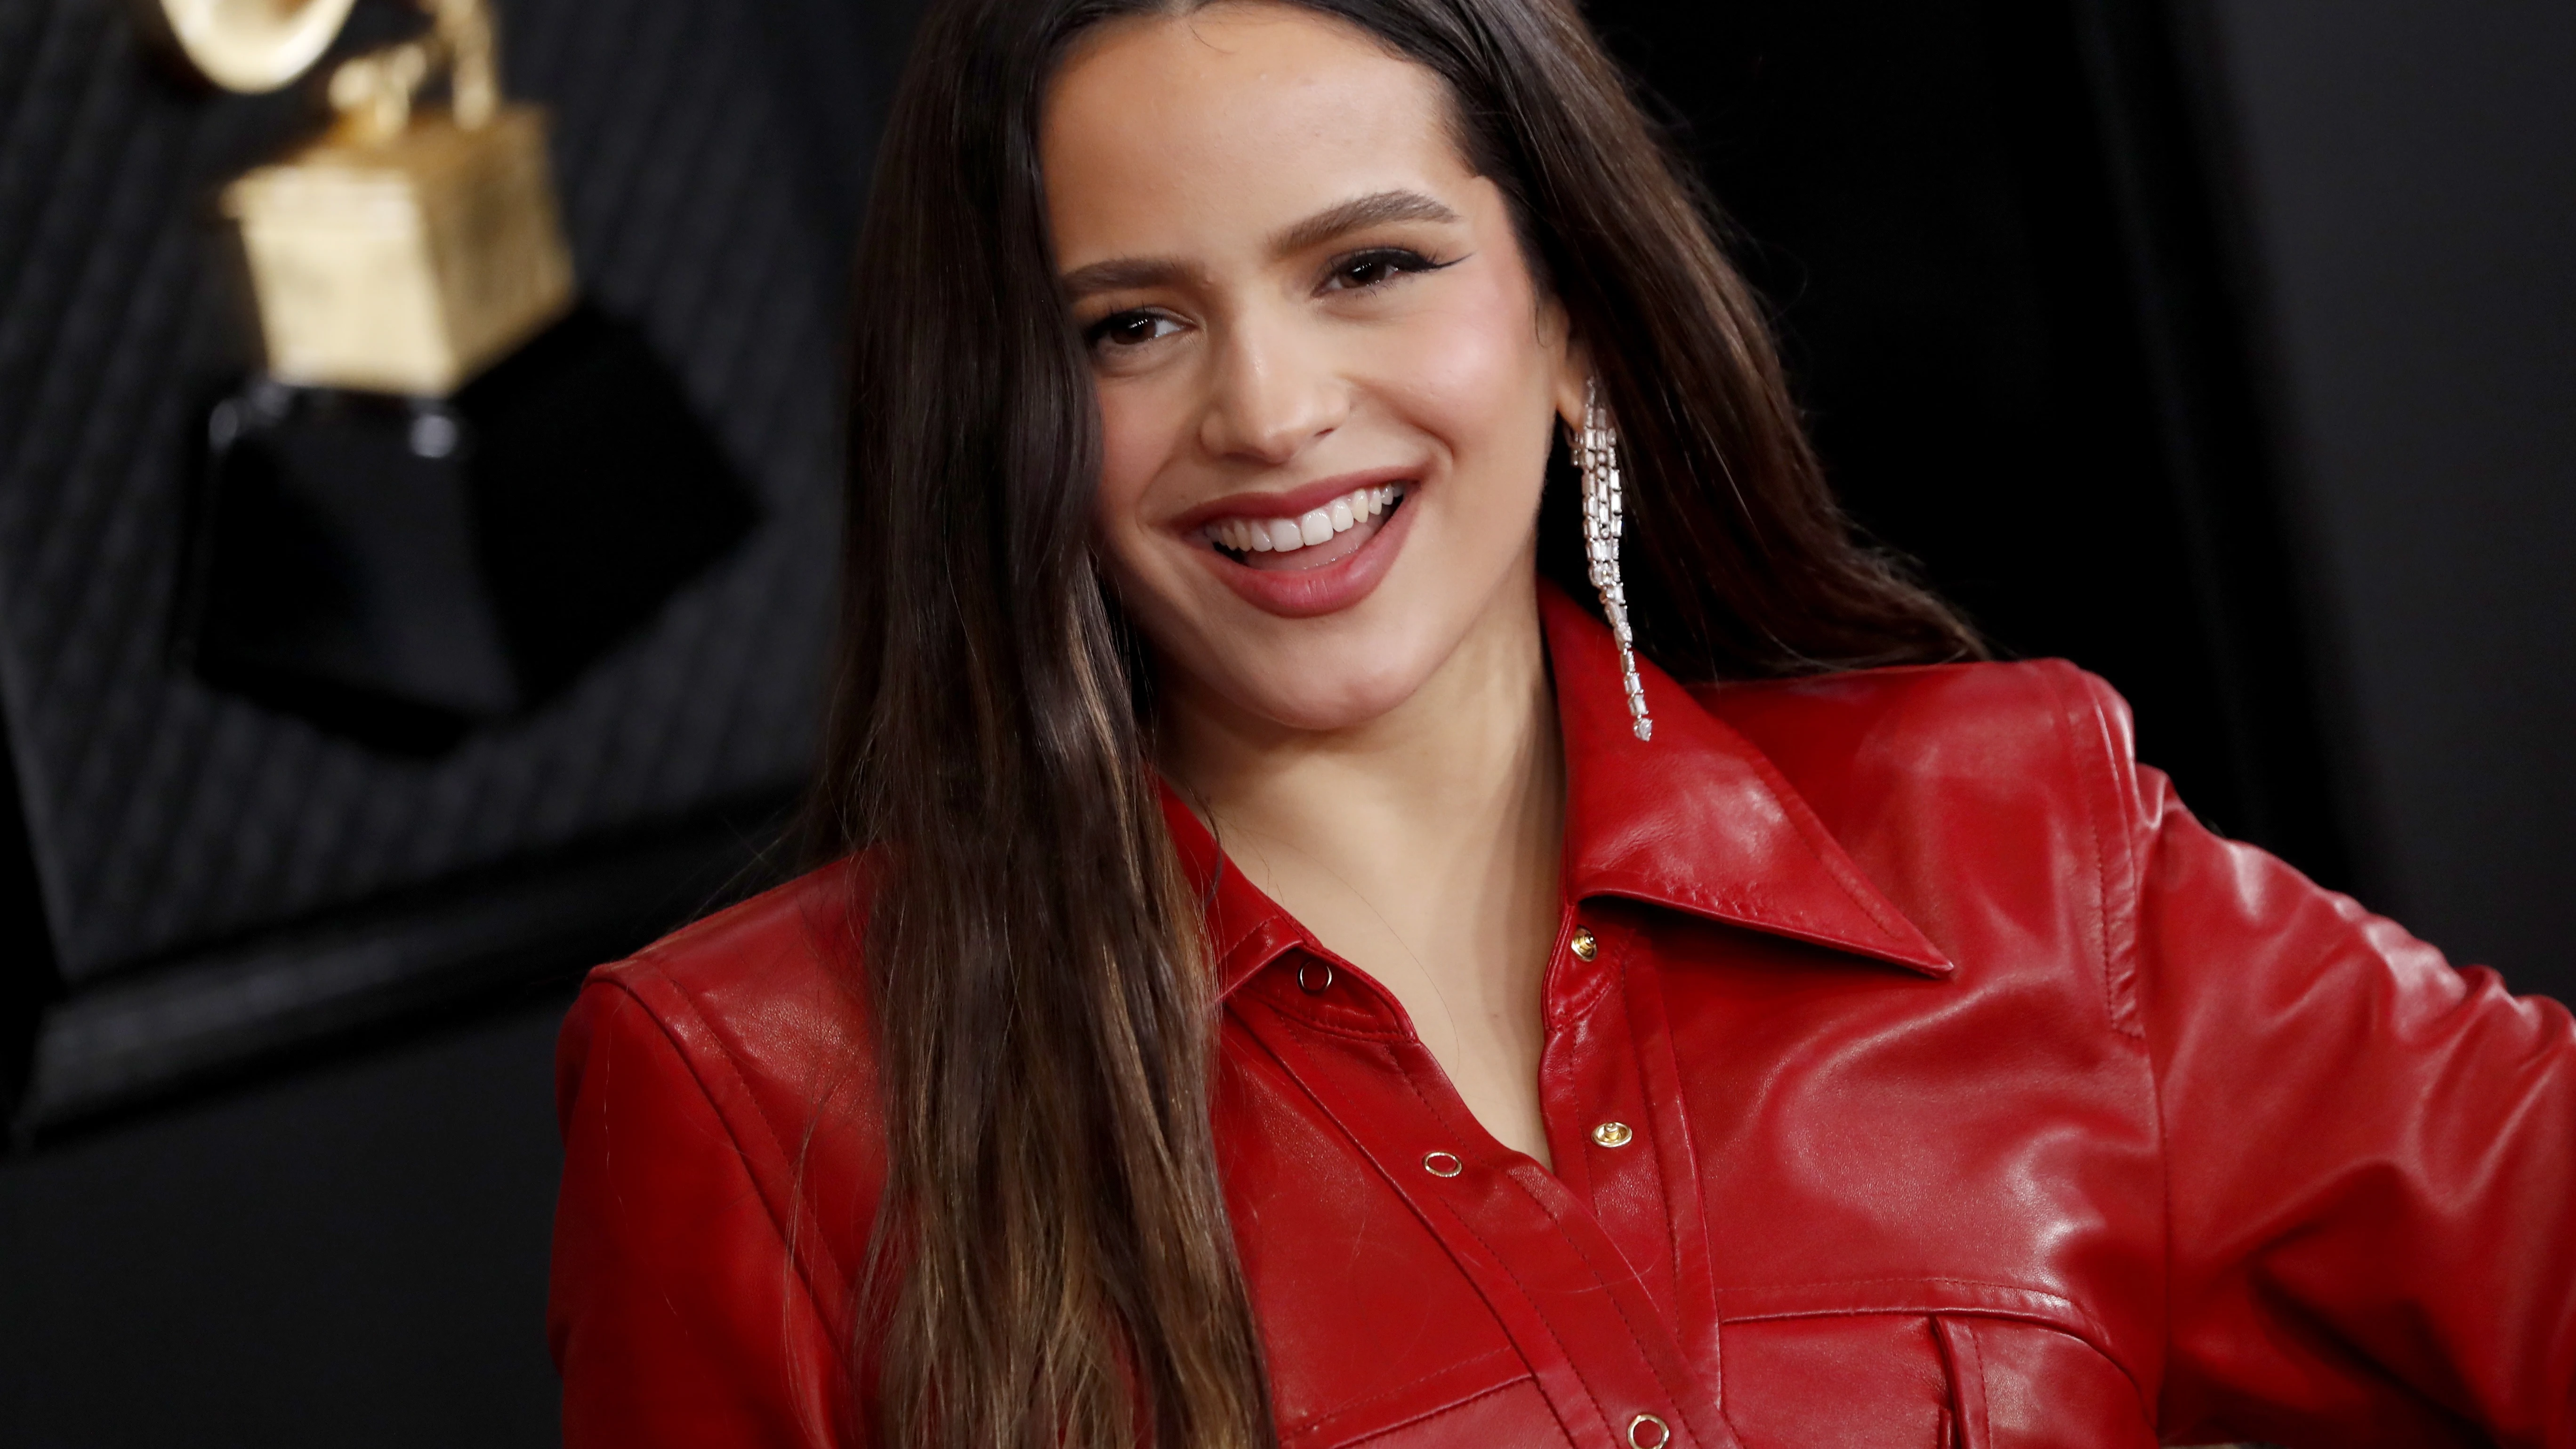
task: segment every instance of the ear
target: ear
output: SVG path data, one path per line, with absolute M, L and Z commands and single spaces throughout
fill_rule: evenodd
M 1569 432 L 1579 436 L 1583 421 L 1584 403 L 1593 372 L 1588 347 L 1574 335 L 1562 305 L 1551 298 L 1541 304 L 1540 336 L 1553 361 L 1551 392 L 1558 415 Z

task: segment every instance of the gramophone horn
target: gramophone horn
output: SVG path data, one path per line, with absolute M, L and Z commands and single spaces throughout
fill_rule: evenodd
M 148 28 L 194 72 L 227 91 L 251 93 L 277 90 L 304 74 L 329 48 L 352 9 L 355 0 L 139 0 Z

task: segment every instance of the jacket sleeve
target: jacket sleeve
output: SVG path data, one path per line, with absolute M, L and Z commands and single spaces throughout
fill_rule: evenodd
M 2557 1002 L 2509 996 L 2492 970 L 2452 968 L 2434 949 L 2258 850 L 2216 838 L 2185 813 L 2159 774 L 2136 770 L 2131 800 L 2136 1008 L 2153 1066 L 2167 1157 L 2169 1341 L 2160 1426 L 2168 1443 L 2240 1438 L 2341 1447 L 2482 1444 L 2576 1449 L 2576 1025 Z
M 694 1064 L 645 1005 L 614 981 L 593 980 L 565 1024 L 558 1049 L 558 1106 L 567 1156 L 553 1235 L 549 1343 L 564 1386 L 564 1441 L 575 1449 L 687 1446 L 809 1446 L 845 1442 L 833 1433 L 839 1354 L 787 1252 L 783 1233 L 699 1073 L 724 1064 Z

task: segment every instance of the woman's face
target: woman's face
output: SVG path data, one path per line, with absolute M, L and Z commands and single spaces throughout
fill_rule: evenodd
M 1499 188 L 1469 172 L 1451 136 L 1449 99 L 1438 77 L 1340 24 L 1282 4 L 1224 3 L 1181 17 L 1117 21 L 1085 37 L 1054 80 L 1043 117 L 1042 160 L 1053 241 L 1070 305 L 1092 354 L 1105 442 L 1095 542 L 1126 607 L 1160 654 L 1169 690 L 1292 728 L 1337 730 L 1376 718 L 1415 695 L 1477 630 L 1528 614 L 1538 501 L 1554 423 L 1580 415 L 1583 376 L 1558 309 L 1537 291 Z

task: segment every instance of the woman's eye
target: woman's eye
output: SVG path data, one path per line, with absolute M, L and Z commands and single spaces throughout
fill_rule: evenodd
M 1087 331 L 1088 340 L 1095 346 L 1120 347 L 1136 347 L 1179 331 L 1179 324 L 1168 316 L 1146 311 L 1130 311 L 1114 314 L 1095 323 Z
M 1400 248 L 1380 248 L 1359 253 L 1339 259 L 1332 265 L 1325 282 L 1325 290 L 1361 290 L 1378 286 L 1404 275 L 1435 270 L 1444 264 L 1436 264 L 1416 251 Z

